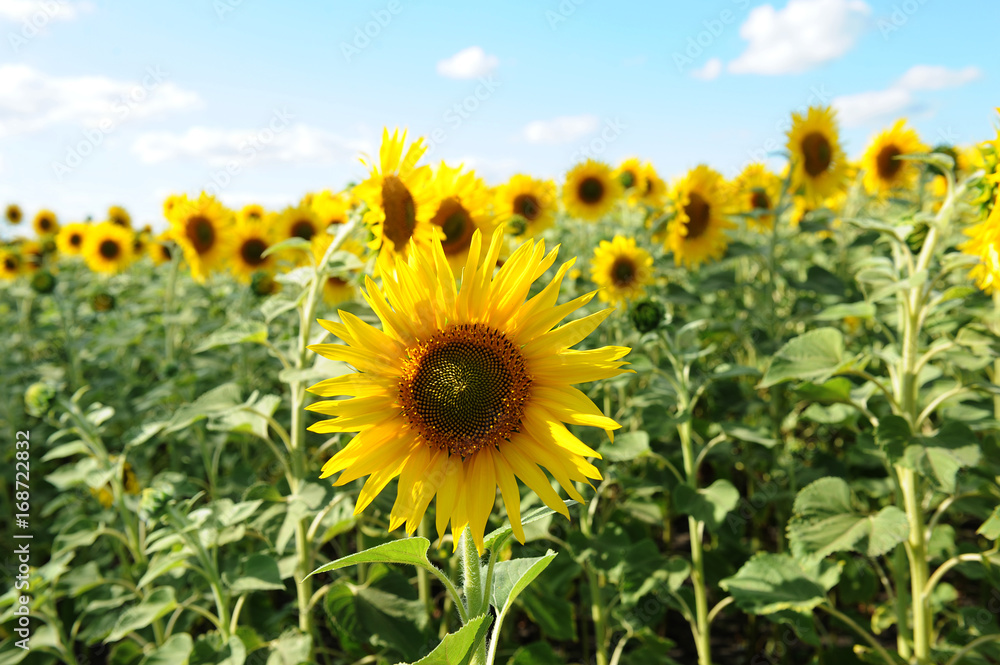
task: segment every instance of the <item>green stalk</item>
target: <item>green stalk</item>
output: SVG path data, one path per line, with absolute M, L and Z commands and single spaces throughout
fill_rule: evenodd
M 180 256 L 176 248 L 172 253 L 171 264 L 167 282 L 164 302 L 163 317 L 169 320 L 164 327 L 165 335 L 165 359 L 168 364 L 173 361 L 174 351 L 174 324 L 169 319 L 173 311 L 173 303 L 175 295 L 177 278 L 179 270 Z
M 602 599 L 600 578 L 589 561 L 585 561 L 583 567 L 586 575 L 590 598 L 590 606 L 591 616 L 594 626 L 594 654 L 597 665 L 608 665 L 607 642 L 607 622 L 605 612 L 605 605 Z M 591 527 L 590 518 L 585 506 L 582 506 L 580 523 L 581 533 L 587 540 L 592 540 L 593 536 Z
M 470 619 L 480 615 L 488 608 L 488 601 L 483 584 L 480 555 L 473 540 L 471 528 L 467 525 L 463 531 L 460 544 L 463 579 L 463 589 L 467 610 L 467 614 Z M 469 665 L 487 665 L 487 646 L 485 637 L 474 646 L 473 656 Z
M 711 665 L 711 652 L 707 597 L 705 581 L 702 538 L 704 531 L 704 523 L 691 516 L 688 517 L 692 568 L 691 577 L 695 595 L 695 623 L 692 627 L 692 632 L 697 648 L 699 665 Z M 691 436 L 691 421 L 687 420 L 678 426 L 682 449 L 685 476 L 687 484 L 693 489 L 697 489 L 697 472 Z M 685 403 L 684 410 L 688 409 Z

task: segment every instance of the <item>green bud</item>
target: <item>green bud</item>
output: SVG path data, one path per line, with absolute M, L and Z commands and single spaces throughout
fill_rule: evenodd
M 640 333 L 646 333 L 657 329 L 662 322 L 666 313 L 665 307 L 658 301 L 650 299 L 645 299 L 636 303 L 632 308 L 630 312 L 630 317 L 633 324 Z
M 56 281 L 52 273 L 45 269 L 41 269 L 33 275 L 30 284 L 32 289 L 41 294 L 48 294 L 52 292 L 56 285 Z
M 110 311 L 115 308 L 115 298 L 110 294 L 103 292 L 93 295 L 91 302 L 94 311 L 101 312 L 105 312 Z
M 30 385 L 26 390 L 24 395 L 25 409 L 29 415 L 40 418 L 47 412 L 55 395 L 55 390 L 48 384 L 41 382 L 37 382 Z
M 258 296 L 266 296 L 277 292 L 280 286 L 268 272 L 258 271 L 252 275 L 250 288 L 253 293 Z

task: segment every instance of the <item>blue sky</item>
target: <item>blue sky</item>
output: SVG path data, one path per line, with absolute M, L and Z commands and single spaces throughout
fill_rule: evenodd
M 168 193 L 212 190 L 233 207 L 255 200 L 273 208 L 295 203 L 306 191 L 339 188 L 365 175 L 358 154 L 376 151 L 383 126 L 402 127 L 435 143 L 428 161 L 465 162 L 494 184 L 518 171 L 557 178 L 586 154 L 614 163 L 631 155 L 649 159 L 669 179 L 704 161 L 730 176 L 783 143 L 791 112 L 819 103 L 836 106 L 848 155 L 859 156 L 870 137 L 898 117 L 907 116 L 927 143 L 967 143 L 993 137 L 1000 88 L 994 47 L 1000 4 L 992 0 L 946 3 L 939 0 L 779 0 L 771 4 L 750 0 L 611 2 L 599 0 L 486 0 L 479 2 L 408 0 L 341 2 L 254 0 L 0 0 L 0 204 L 18 202 L 28 214 L 49 206 L 65 221 L 101 216 L 112 203 L 126 206 L 138 222 L 162 226 L 161 202 Z

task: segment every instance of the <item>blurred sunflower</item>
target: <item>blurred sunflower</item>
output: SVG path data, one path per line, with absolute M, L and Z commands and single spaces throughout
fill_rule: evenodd
M 927 152 L 930 148 L 921 141 L 915 130 L 905 127 L 905 118 L 896 121 L 892 128 L 878 134 L 869 145 L 862 159 L 862 164 L 865 171 L 864 184 L 869 194 L 884 197 L 895 189 L 910 189 L 914 187 L 920 172 L 919 164 L 896 158 L 907 154 Z
M 426 186 L 431 175 L 429 167 L 416 165 L 426 149 L 421 138 L 414 141 L 405 151 L 406 131 L 400 137 L 398 128 L 390 138 L 386 127 L 383 132 L 378 164 L 363 157 L 362 162 L 370 171 L 369 178 L 355 187 L 353 193 L 368 206 L 363 221 L 375 237 L 368 246 L 380 252 L 384 250 L 391 255 L 397 253 L 405 255 L 411 238 L 419 249 L 429 247 L 431 240 L 439 235 L 439 227 L 429 223 L 435 211 Z
M 263 222 L 266 218 L 267 214 L 264 208 L 258 204 L 252 203 L 244 206 L 241 209 L 238 214 L 238 222 L 244 223 L 251 222 Z
M 19 225 L 23 219 L 23 213 L 20 207 L 15 204 L 9 204 L 5 210 L 5 218 L 7 222 L 13 225 Z
M 32 274 L 38 270 L 43 266 L 45 259 L 45 253 L 43 243 L 33 240 L 24 241 L 20 246 L 21 266 L 22 273 Z
M 343 224 L 348 222 L 349 202 L 346 196 L 342 194 L 334 194 L 328 190 L 323 190 L 313 196 L 310 205 L 320 222 L 323 229 L 327 230 L 331 225 Z
M 36 214 L 33 220 L 33 227 L 36 233 L 40 237 L 50 235 L 57 233 L 59 229 L 58 221 L 55 213 L 50 210 L 44 209 Z
M 654 258 L 644 249 L 636 246 L 635 239 L 617 235 L 610 242 L 603 239 L 595 250 L 591 265 L 591 280 L 601 289 L 598 293 L 600 299 L 613 305 L 626 306 L 629 301 L 642 297 L 645 292 L 645 287 L 652 282 L 653 273 L 652 268 Z
M 184 194 L 170 194 L 164 201 L 163 208 L 164 216 L 167 220 L 172 222 L 175 212 L 180 208 L 182 203 L 186 202 L 189 198 Z
M 473 233 L 478 230 L 485 236 L 491 236 L 496 225 L 490 212 L 490 193 L 484 182 L 472 171 L 463 172 L 462 166 L 452 168 L 442 162 L 428 184 L 428 193 L 432 201 L 433 215 L 429 221 L 443 231 L 442 248 L 453 269 L 458 272 L 468 259 Z M 474 257 L 477 262 L 485 257 Z
M 230 252 L 232 237 L 233 214 L 213 196 L 202 193 L 196 201 L 185 197 L 176 204 L 171 215 L 170 236 L 180 247 L 194 279 L 199 282 L 204 282 L 208 274 L 222 266 Z
M 508 233 L 519 239 L 533 238 L 553 224 L 557 210 L 556 186 L 552 180 L 539 180 L 523 174 L 516 174 L 505 183 L 497 188 L 494 197 L 494 209 L 498 223 L 506 224 Z
M 18 277 L 21 271 L 21 257 L 15 252 L 5 249 L 0 249 L 0 278 L 7 280 L 12 280 Z
M 746 166 L 734 183 L 737 199 L 736 211 L 742 213 L 755 213 L 745 218 L 748 227 L 759 232 L 765 232 L 772 229 L 775 221 L 775 209 L 778 204 L 782 185 L 781 178 L 769 170 L 763 163 L 753 163 Z
M 94 272 L 109 273 L 121 272 L 130 264 L 133 258 L 133 234 L 131 230 L 117 225 L 111 222 L 104 222 L 92 226 L 87 233 L 82 250 L 82 254 L 89 268 Z
M 70 223 L 60 229 L 56 237 L 56 241 L 59 253 L 68 256 L 76 256 L 81 255 L 85 238 L 91 225 L 84 223 Z
M 633 192 L 644 192 L 647 186 L 644 173 L 640 161 L 636 158 L 629 158 L 620 164 L 613 173 L 614 177 L 618 180 L 627 194 L 632 194 Z
M 126 209 L 120 206 L 114 205 L 109 208 L 107 215 L 107 221 L 124 228 L 131 228 L 132 224 L 132 220 L 130 215 Z
M 1000 206 L 995 205 L 987 219 L 964 231 L 969 239 L 957 247 L 960 251 L 978 258 L 980 262 L 969 272 L 969 277 L 975 281 L 978 288 L 987 293 L 992 293 L 1000 289 Z
M 847 161 L 840 144 L 834 111 L 829 107 L 810 107 L 805 117 L 797 112 L 792 114 L 793 122 L 788 134 L 787 148 L 790 154 L 792 170 L 791 190 L 800 193 L 810 205 L 817 205 L 824 199 L 847 187 Z
M 308 205 L 301 204 L 294 207 L 287 207 L 279 216 L 277 222 L 277 239 L 282 240 L 293 238 L 300 238 L 309 242 L 316 235 L 324 231 L 323 225 L 317 215 Z
M 621 197 L 624 191 L 621 182 L 613 176 L 610 167 L 602 162 L 589 159 L 587 161 L 577 165 L 568 172 L 562 191 L 563 204 L 569 215 L 576 218 L 594 221 L 604 216 Z
M 635 189 L 629 193 L 629 200 L 633 205 L 639 203 L 655 208 L 659 208 L 663 206 L 667 193 L 668 188 L 666 182 L 660 177 L 651 163 L 646 162 L 641 166 L 640 177 L 644 187 Z
M 588 336 L 613 310 L 608 308 L 551 330 L 563 318 L 592 299 L 592 292 L 556 308 L 560 283 L 573 261 L 566 262 L 547 286 L 526 302 L 531 285 L 556 261 L 556 250 L 545 255 L 543 243 L 526 242 L 495 272 L 504 239 L 499 229 L 493 236 L 483 264 L 477 261 L 483 236 L 476 231 L 459 290 L 439 240 L 433 240 L 430 252 L 410 251 L 408 260 L 382 255 L 382 290 L 368 277 L 366 299 L 382 322 L 382 331 L 341 310 L 341 322 L 321 321 L 322 325 L 348 345 L 320 344 L 309 347 L 324 357 L 353 364 L 360 372 L 330 379 L 309 388 L 322 397 L 349 396 L 353 399 L 320 401 L 307 408 L 334 418 L 312 424 L 312 432 L 360 432 L 323 466 L 322 478 L 340 473 L 336 486 L 368 475 L 354 512 L 361 513 L 394 477 L 400 476 L 389 529 L 405 525 L 407 532 L 415 531 L 432 499 L 436 498 L 436 527 L 441 536 L 450 522 L 454 540 L 467 524 L 480 553 L 498 485 L 515 535 L 523 543 L 518 477 L 550 507 L 568 518 L 569 512 L 540 467 L 544 467 L 573 499 L 584 500 L 573 484 L 602 477 L 586 457 L 601 457 L 566 428 L 564 423 L 594 426 L 611 432 L 620 425 L 602 414 L 586 395 L 570 385 L 619 375 L 627 347 L 604 347 L 580 352 L 569 348 Z
M 232 231 L 232 251 L 228 259 L 229 271 L 242 283 L 249 284 L 254 273 L 261 272 L 273 272 L 276 262 L 276 254 L 271 254 L 265 257 L 263 253 L 273 244 L 273 234 L 263 222 L 246 222 L 236 224 Z
M 721 258 L 728 244 L 726 230 L 737 226 L 726 218 L 730 204 L 727 198 L 724 177 L 706 165 L 699 165 L 690 171 L 673 186 L 670 196 L 676 210 L 675 216 L 669 221 L 665 246 L 673 252 L 675 264 L 693 268 L 708 260 Z
M 160 265 L 168 263 L 172 260 L 174 251 L 176 247 L 170 238 L 168 233 L 166 232 L 161 234 L 147 245 L 147 252 L 154 264 L 155 265 Z

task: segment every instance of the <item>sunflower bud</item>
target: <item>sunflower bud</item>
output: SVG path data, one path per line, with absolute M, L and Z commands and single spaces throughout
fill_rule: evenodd
M 110 311 L 115 308 L 115 298 L 110 294 L 103 292 L 93 295 L 91 302 L 94 311 L 101 312 L 105 312 Z
M 140 518 L 147 522 L 155 522 L 166 515 L 166 507 L 170 498 L 168 494 L 161 489 L 155 488 L 146 488 L 141 490 L 139 509 L 139 514 Z
M 636 329 L 641 333 L 646 333 L 657 329 L 663 320 L 666 312 L 664 306 L 658 301 L 649 299 L 645 299 L 636 303 L 631 310 L 630 315 L 631 320 Z
M 253 293 L 258 296 L 265 296 L 273 294 L 277 292 L 280 286 L 269 273 L 260 271 L 252 275 L 250 288 Z
M 24 396 L 25 409 L 29 415 L 40 418 L 46 413 L 55 395 L 54 389 L 48 384 L 41 382 L 37 382 L 30 385 L 26 390 Z
M 41 294 L 49 294 L 55 289 L 56 281 L 52 273 L 44 269 L 42 269 L 33 275 L 30 284 L 33 290 Z
M 507 224 L 508 232 L 513 236 L 518 237 L 524 234 L 527 228 L 527 219 L 520 215 L 515 214 L 508 220 Z

